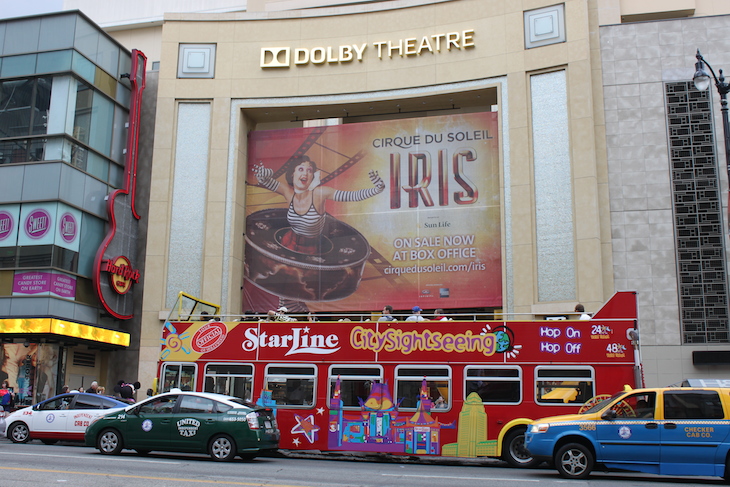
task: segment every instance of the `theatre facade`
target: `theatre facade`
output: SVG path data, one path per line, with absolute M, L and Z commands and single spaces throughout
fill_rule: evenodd
M 680 300 L 683 278 L 676 229 L 669 158 L 656 155 L 654 171 L 664 174 L 663 187 L 653 187 L 662 207 L 646 203 L 646 188 L 626 180 L 618 147 L 626 142 L 617 131 L 624 95 L 635 88 L 615 74 L 625 27 L 641 32 L 638 24 L 601 27 L 601 2 L 571 0 L 514 2 L 462 0 L 380 2 L 322 9 L 217 13 L 166 13 L 162 25 L 139 353 L 139 379 L 145 388 L 155 379 L 162 325 L 180 290 L 221 305 L 224 316 L 250 316 L 283 306 L 291 312 L 339 315 L 378 312 L 387 304 L 403 312 L 413 307 L 546 317 L 568 315 L 579 301 L 593 313 L 618 290 L 638 291 L 647 384 L 659 385 L 686 377 L 723 375 L 722 367 L 694 365 L 691 354 L 727 346 L 727 283 L 713 294 L 726 316 L 693 322 L 691 330 L 683 328 L 688 304 Z M 692 57 L 683 46 L 678 54 L 690 67 L 673 71 L 691 93 Z M 727 262 L 724 233 L 714 230 L 720 243 L 714 254 L 724 270 Z M 657 135 L 668 130 L 662 101 L 654 125 Z M 665 81 L 660 71 L 654 82 L 661 99 Z M 667 234 L 660 241 L 649 242 L 656 227 Z M 649 22 L 651 29 L 673 28 L 667 23 Z M 668 141 L 651 146 L 668 153 Z M 706 123 L 714 124 L 711 107 Z

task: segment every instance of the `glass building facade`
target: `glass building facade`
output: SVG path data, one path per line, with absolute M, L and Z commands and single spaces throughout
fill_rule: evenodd
M 124 327 L 104 312 L 92 284 L 96 254 L 105 237 L 108 214 L 106 199 L 111 192 L 124 186 L 125 149 L 129 116 L 130 82 L 121 75 L 130 72 L 131 54 L 77 10 L 50 15 L 11 19 L 0 22 L 0 333 L 8 356 L 13 344 L 54 344 L 59 370 L 64 371 L 64 355 L 76 344 L 98 345 L 102 350 L 111 344 L 96 342 L 93 332 L 91 339 L 56 335 L 39 324 L 38 330 L 18 328 L 13 320 L 23 319 L 40 323 L 45 319 L 67 320 L 70 324 L 114 331 Z M 99 377 L 98 362 L 88 376 Z M 68 377 L 61 374 L 52 382 L 63 383 Z M 58 384 L 52 384 L 46 388 L 50 394 Z

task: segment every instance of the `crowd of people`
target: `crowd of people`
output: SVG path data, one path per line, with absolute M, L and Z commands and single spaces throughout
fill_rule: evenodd
M 113 388 L 114 394 L 117 397 L 133 402 L 135 401 L 135 393 L 141 386 L 140 382 L 128 383 L 121 379 Z M 77 389 L 71 389 L 68 385 L 64 385 L 61 389 L 60 394 L 79 392 L 84 393 L 97 394 L 106 395 L 106 387 L 98 385 L 98 381 L 92 381 L 88 388 L 80 387 Z
M 435 321 L 453 321 L 453 318 L 447 316 L 443 309 L 439 308 L 435 309 L 431 318 L 423 314 L 424 310 L 420 306 L 415 306 L 411 309 L 411 313 L 403 320 L 408 322 Z M 284 306 L 281 306 L 275 310 L 269 310 L 265 317 L 259 319 L 259 321 L 274 322 L 295 322 L 299 320 L 296 317 L 290 316 L 288 308 Z M 394 316 L 393 306 L 387 305 L 382 308 L 381 316 L 377 320 L 387 322 L 400 321 Z M 589 320 L 593 317 L 587 312 L 582 304 L 578 304 L 573 308 L 578 320 Z M 310 322 L 320 321 L 315 314 L 309 311 L 304 319 Z M 344 322 L 352 320 L 349 318 L 343 318 L 336 321 Z

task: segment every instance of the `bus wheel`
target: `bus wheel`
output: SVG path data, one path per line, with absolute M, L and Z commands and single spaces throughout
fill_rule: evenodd
M 539 462 L 534 458 L 525 447 L 525 428 L 517 428 L 509 432 L 506 436 L 503 443 L 503 459 L 511 465 L 516 467 L 529 468 L 537 466 Z
M 556 454 L 554 460 L 555 466 L 562 478 L 577 479 L 586 479 L 590 474 L 594 465 L 594 457 L 588 447 L 578 443 L 569 443 L 560 448 Z

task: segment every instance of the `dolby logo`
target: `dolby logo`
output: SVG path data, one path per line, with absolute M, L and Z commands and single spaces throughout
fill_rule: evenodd
M 287 68 L 292 65 L 321 64 L 330 64 L 347 63 L 355 60 L 362 61 L 364 52 L 367 46 L 367 43 L 359 45 L 343 45 L 335 47 L 331 46 L 326 47 L 302 48 L 276 47 L 262 48 L 261 53 L 260 68 Z
M 275 47 L 271 48 L 261 48 L 261 54 L 260 67 L 265 68 L 273 68 L 290 67 L 290 48 L 286 47 L 282 47 L 278 48 Z

